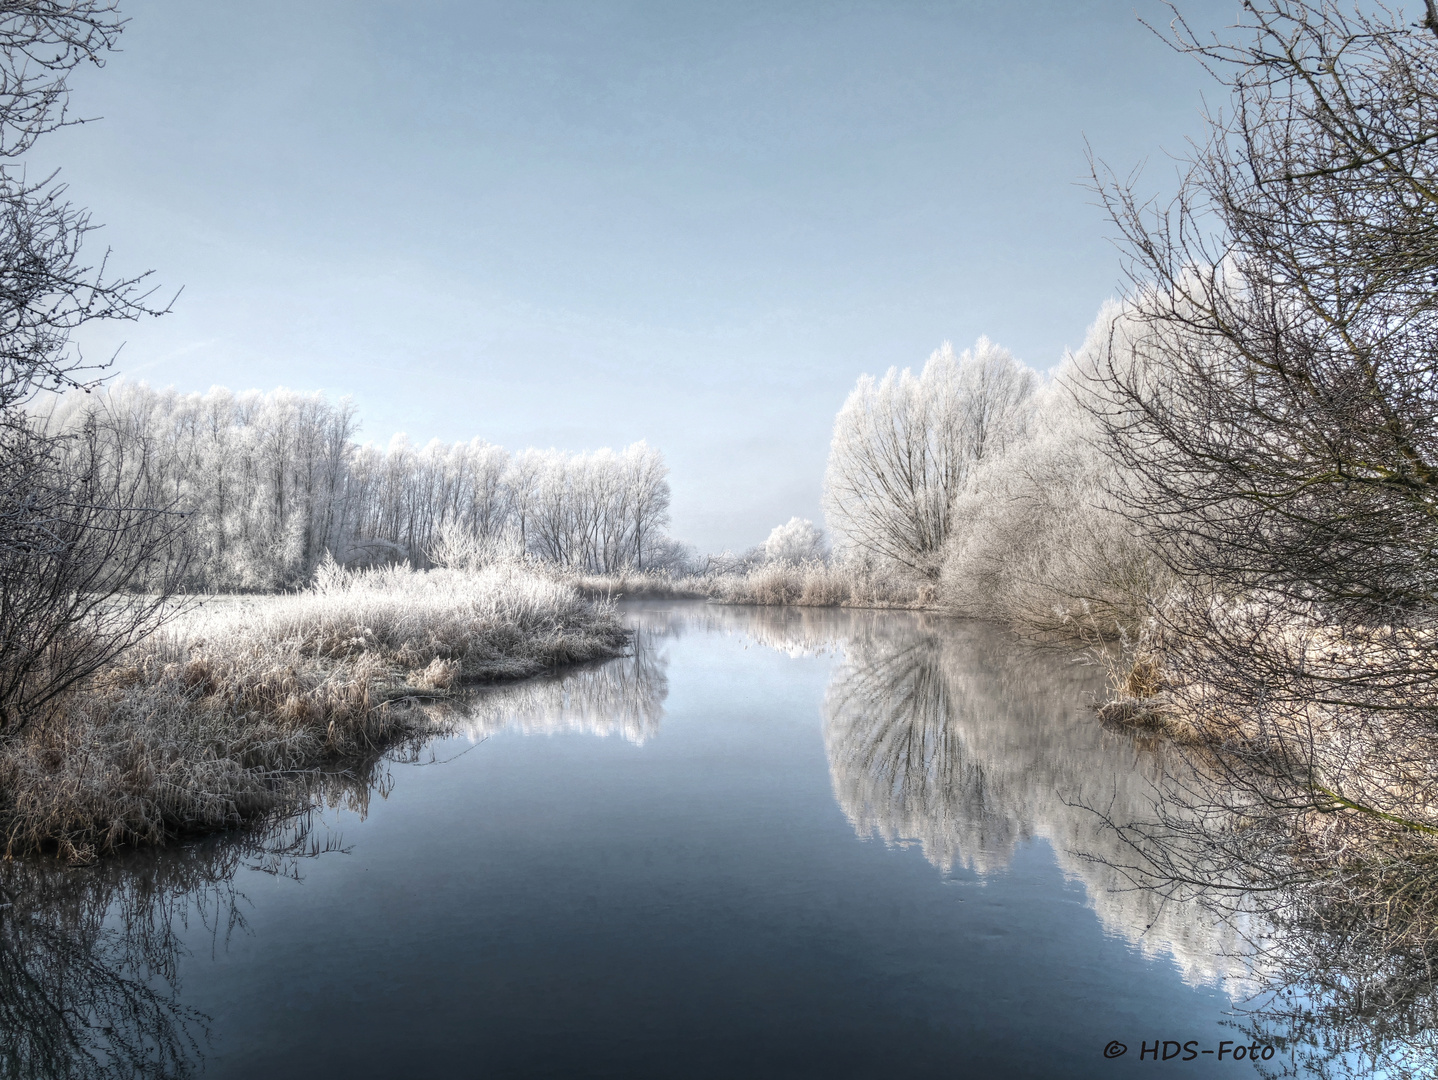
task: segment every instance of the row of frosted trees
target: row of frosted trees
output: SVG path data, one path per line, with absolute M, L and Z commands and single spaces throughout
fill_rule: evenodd
M 837 416 L 825 484 L 825 512 L 838 540 L 840 559 L 923 584 L 951 610 L 1045 630 L 1093 628 L 1107 634 L 1140 621 L 1149 602 L 1171 584 L 1161 557 L 1127 504 L 1124 493 L 1139 481 L 1113 451 L 1102 419 L 1115 402 L 1106 378 L 1111 357 L 1139 352 L 1149 339 L 1131 304 L 1107 303 L 1081 346 L 1046 380 L 986 338 L 959 354 L 947 345 L 934 353 L 919 373 L 891 369 L 882 379 L 862 378 Z
M 670 495 L 663 455 L 641 442 L 619 451 L 605 449 L 582 454 L 529 450 L 514 454 L 484 441 L 416 446 L 400 434 L 384 449 L 357 443 L 358 421 L 351 402 L 284 390 L 236 393 L 218 388 L 201 395 L 156 390 L 142 384 L 121 384 L 102 393 L 65 398 L 47 418 L 52 430 L 91 430 L 139 479 L 150 500 L 188 514 L 194 553 L 191 587 L 214 589 L 270 589 L 302 583 L 327 554 L 350 565 L 407 560 L 424 566 L 443 535 L 455 533 L 487 542 L 492 550 L 522 554 L 571 569 L 602 573 L 660 565 L 674 547 L 665 534 Z

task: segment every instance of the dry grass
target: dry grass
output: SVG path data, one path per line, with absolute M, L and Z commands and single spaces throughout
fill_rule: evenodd
M 873 608 L 925 608 L 935 606 L 936 596 L 933 587 L 886 575 L 871 575 L 852 568 L 815 561 L 802 563 L 768 563 L 742 574 L 721 575 L 712 580 L 710 595 L 721 603 L 822 607 L 833 606 Z
M 465 681 L 511 679 L 621 653 L 628 638 L 611 606 L 586 602 L 574 589 L 514 566 L 501 565 L 474 572 L 396 568 L 355 572 L 328 568 L 313 589 L 289 596 L 216 604 L 182 616 L 0 750 L 0 824 L 6 856 L 49 849 L 80 862 L 124 845 L 161 843 L 173 836 L 230 827 L 294 799 L 297 777 L 321 767 L 339 767 L 401 740 L 430 733 L 436 723 L 417 701 L 447 695 Z
M 745 571 L 682 576 L 663 572 L 628 572 L 612 575 L 582 575 L 568 579 L 587 597 L 668 598 L 709 599 L 718 603 L 741 605 L 822 607 L 899 608 L 921 609 L 937 606 L 935 588 L 888 575 L 871 574 L 849 567 L 814 561 L 801 563 L 769 562 Z
M 594 599 L 703 599 L 708 597 L 707 576 L 677 575 L 667 570 L 651 571 L 624 570 L 614 574 L 598 574 L 582 573 L 569 576 L 561 575 L 560 579 L 573 585 L 583 596 Z

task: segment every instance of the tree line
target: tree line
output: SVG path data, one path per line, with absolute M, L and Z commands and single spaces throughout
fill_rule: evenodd
M 189 555 L 185 583 L 189 588 L 259 590 L 294 586 L 307 580 L 326 555 L 348 566 L 403 561 L 426 566 L 441 538 L 452 532 L 487 542 L 492 550 L 533 557 L 562 567 L 600 573 L 663 565 L 674 551 L 665 531 L 671 494 L 661 453 L 641 442 L 619 451 L 506 450 L 483 440 L 416 446 L 400 434 L 384 448 L 357 442 L 359 422 L 352 402 L 285 390 L 183 394 L 139 384 L 120 384 L 88 394 L 70 394 L 45 414 L 45 430 L 55 436 L 83 434 L 127 476 L 141 502 L 186 515 Z

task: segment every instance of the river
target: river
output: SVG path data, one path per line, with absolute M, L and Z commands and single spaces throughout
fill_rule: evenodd
M 1100 727 L 1090 706 L 1103 678 L 1071 653 L 1029 645 L 992 626 L 899 612 L 727 608 L 688 602 L 626 605 L 636 636 L 634 655 L 557 677 L 479 692 L 454 708 L 455 734 L 390 756 L 369 775 L 317 788 L 313 812 L 276 832 L 216 838 L 74 871 L 35 867 L 0 916 L 0 1019 L 7 1027 L 6 1075 L 281 1077 L 1114 1077 L 1152 1070 L 1160 1053 L 1184 1076 L 1255 1076 L 1229 1014 L 1244 968 L 1233 932 L 1197 908 L 1125 886 L 1117 841 L 1099 815 L 1142 815 L 1163 750 Z

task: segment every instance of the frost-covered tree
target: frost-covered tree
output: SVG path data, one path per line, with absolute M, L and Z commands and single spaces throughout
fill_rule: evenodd
M 187 510 L 194 556 L 189 582 L 195 589 L 271 589 L 303 583 L 327 555 L 349 565 L 404 561 L 424 565 L 438 548 L 452 549 L 462 536 L 484 541 L 482 549 L 513 551 L 568 567 L 602 573 L 645 567 L 674 554 L 666 535 L 670 491 L 662 455 L 642 442 L 626 448 L 573 455 L 553 450 L 511 454 L 482 440 L 417 446 L 399 434 L 385 448 L 355 443 L 358 424 L 351 402 L 289 391 L 233 393 L 218 387 L 203 395 L 154 390 L 142 384 L 122 384 L 93 395 L 70 395 L 46 415 L 48 430 L 58 433 L 92 427 L 127 463 L 145 497 Z
M 667 466 L 660 453 L 641 441 L 625 449 L 624 465 L 627 484 L 631 494 L 627 507 L 635 568 L 642 570 L 648 567 L 659 567 L 685 558 L 683 552 L 666 538 L 665 529 L 669 523 L 670 491 Z
M 945 600 L 967 614 L 1000 620 L 1032 629 L 1109 633 L 1134 626 L 1167 578 L 1151 546 L 1125 514 L 1114 493 L 1130 478 L 1109 451 L 1097 413 L 1102 408 L 1093 374 L 1105 364 L 1111 343 L 1142 332 L 1126 306 L 1112 301 L 1104 306 L 1078 353 L 1066 357 L 1053 377 L 1038 389 L 1027 429 L 1007 443 L 1004 452 L 987 455 L 971 472 L 953 505 L 954 527 L 946 547 L 942 575 Z
M 827 545 L 822 531 L 812 521 L 795 516 L 784 524 L 775 527 L 762 545 L 763 556 L 766 562 L 791 564 L 795 565 L 822 560 L 827 556 Z
M 573 456 L 556 451 L 530 452 L 521 470 L 528 489 L 523 530 L 526 536 L 526 549 L 553 563 L 605 574 L 627 568 L 644 569 L 648 557 L 650 565 L 668 519 L 670 492 L 662 456 L 642 442 L 617 453 L 607 449 Z
M 957 356 L 948 343 L 932 354 L 920 375 L 891 368 L 880 381 L 863 375 L 837 415 L 825 481 L 825 510 L 830 524 L 847 544 L 926 578 L 938 576 L 943 548 L 953 529 L 953 503 L 975 466 L 1002 450 L 1026 429 L 1038 377 L 1004 349 L 981 337 L 974 347 Z

